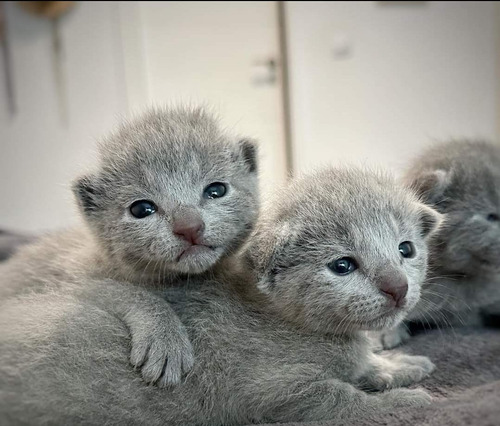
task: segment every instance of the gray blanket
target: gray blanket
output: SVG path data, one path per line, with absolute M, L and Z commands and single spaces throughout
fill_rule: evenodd
M 500 426 L 500 330 L 488 329 L 459 329 L 443 331 L 434 330 L 416 335 L 404 349 L 414 354 L 427 355 L 433 360 L 437 367 L 433 375 L 420 384 L 430 391 L 436 400 L 428 408 L 386 413 L 382 416 L 360 419 L 355 422 L 355 426 L 382 425 L 391 426 L 395 425 L 450 426 Z M 340 425 L 337 421 L 307 423 L 309 425 Z M 305 425 L 306 423 L 289 423 L 287 425 Z M 348 423 L 340 423 L 347 426 Z

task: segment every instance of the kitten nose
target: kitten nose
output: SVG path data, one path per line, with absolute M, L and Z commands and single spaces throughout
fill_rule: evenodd
M 205 228 L 205 224 L 200 216 L 197 212 L 183 210 L 175 213 L 173 220 L 173 233 L 180 238 L 194 245 L 199 244 L 199 240 L 203 233 Z
M 381 293 L 396 302 L 396 307 L 400 307 L 404 305 L 406 296 L 408 291 L 408 284 L 406 278 L 400 278 L 398 279 L 385 279 L 381 280 L 378 286 Z

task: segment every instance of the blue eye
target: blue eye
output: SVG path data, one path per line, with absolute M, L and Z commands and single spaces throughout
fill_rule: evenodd
M 153 214 L 157 211 L 157 207 L 153 202 L 146 200 L 138 200 L 133 203 L 130 207 L 130 211 L 133 216 L 139 219 L 144 218 Z
M 499 215 L 495 213 L 492 213 L 487 216 L 487 220 L 492 222 L 496 222 L 500 220 L 500 219 Z
M 415 249 L 413 243 L 409 241 L 408 241 L 401 243 L 398 248 L 401 255 L 405 258 L 413 258 L 415 255 Z
M 327 265 L 332 271 L 338 275 L 346 275 L 351 273 L 357 269 L 358 267 L 354 259 L 347 257 L 337 259 L 337 260 Z
M 203 193 L 203 197 L 207 199 L 214 199 L 223 197 L 226 193 L 227 189 L 226 185 L 220 182 L 214 182 L 209 185 L 205 188 Z

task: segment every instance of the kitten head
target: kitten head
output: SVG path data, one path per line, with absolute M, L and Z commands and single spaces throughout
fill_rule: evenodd
M 454 141 L 428 150 L 412 167 L 405 179 L 418 192 L 424 201 L 432 205 L 440 212 L 446 214 L 446 222 L 437 234 L 432 244 L 439 256 L 433 256 L 432 266 L 437 275 L 464 275 L 470 277 L 486 277 L 500 273 L 500 262 L 498 258 L 500 251 L 500 148 L 486 143 L 479 143 Z
M 202 109 L 182 109 L 166 110 L 156 109 L 123 126 L 100 145 L 100 166 L 96 172 L 78 179 L 73 187 L 81 212 L 97 239 L 116 262 L 133 266 L 136 270 L 149 271 L 157 276 L 162 272 L 200 273 L 212 267 L 220 259 L 237 249 L 253 228 L 258 209 L 256 158 L 256 147 L 253 142 L 228 136 L 221 129 L 216 119 Z
M 419 202 L 411 192 L 399 187 L 393 179 L 383 175 L 352 169 L 334 170 L 330 169 L 295 180 L 281 194 L 280 200 L 265 213 L 250 241 L 246 255 L 257 275 L 259 286 L 271 299 L 282 315 L 308 329 L 321 332 L 334 333 L 364 329 L 377 329 L 396 324 L 414 307 L 419 298 L 421 284 L 425 278 L 427 262 L 427 238 L 440 221 L 440 214 Z

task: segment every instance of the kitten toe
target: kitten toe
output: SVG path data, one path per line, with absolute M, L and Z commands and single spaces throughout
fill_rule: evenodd
M 429 393 L 422 389 L 404 389 L 398 388 L 385 392 L 386 397 L 393 408 L 421 407 L 427 406 L 432 402 L 433 398 Z
M 431 373 L 436 369 L 435 365 L 428 357 L 424 356 L 416 356 L 408 355 L 404 357 L 404 362 L 405 362 L 409 365 L 413 366 L 418 367 L 427 375 Z
M 145 362 L 147 358 L 148 350 L 149 352 L 150 345 L 147 341 L 134 339 L 132 341 L 132 347 L 130 357 L 130 363 L 136 368 L 141 368 Z
M 143 379 L 149 383 L 156 383 L 161 376 L 164 368 L 164 366 L 167 361 L 167 354 L 166 349 L 154 342 L 148 353 L 148 357 L 141 370 Z
M 187 373 L 193 368 L 194 364 L 194 357 L 192 348 L 188 349 L 190 350 L 184 351 L 182 358 L 182 369 L 183 375 Z
M 181 382 L 182 372 L 182 362 L 180 354 L 176 353 L 171 355 L 168 360 L 164 370 L 163 374 L 158 382 L 158 387 L 168 387 L 179 384 Z

